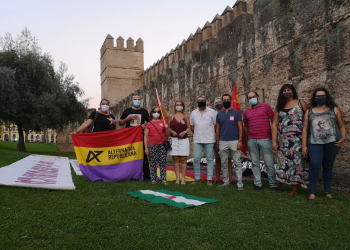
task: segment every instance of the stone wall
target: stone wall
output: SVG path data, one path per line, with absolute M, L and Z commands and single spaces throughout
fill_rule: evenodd
M 213 105 L 214 98 L 225 93 L 232 93 L 233 87 L 237 85 L 242 112 L 249 106 L 244 94 L 251 90 L 258 90 L 262 99 L 273 107 L 276 103 L 279 90 L 283 84 L 290 83 L 295 86 L 300 97 L 308 102 L 315 87 L 324 86 L 328 89 L 343 112 L 344 118 L 348 132 L 350 128 L 350 103 L 345 100 L 350 89 L 348 82 L 350 75 L 350 0 L 251 0 L 247 1 L 239 0 L 232 8 L 227 7 L 221 15 L 216 15 L 211 23 L 207 22 L 202 29 L 198 28 L 196 32 L 142 73 L 141 80 L 143 86 L 120 102 L 114 108 L 115 117 L 120 117 L 122 111 L 131 105 L 131 100 L 134 93 L 140 94 L 143 99 L 143 107 L 151 108 L 156 104 L 155 97 L 155 88 L 157 88 L 168 111 L 172 113 L 174 102 L 179 99 L 185 101 L 187 115 L 196 107 L 196 96 L 203 94 L 207 96 L 209 106 Z M 350 156 L 346 153 L 350 148 L 350 144 L 348 140 L 343 146 L 335 164 L 335 187 L 349 186 L 350 168 L 349 169 Z

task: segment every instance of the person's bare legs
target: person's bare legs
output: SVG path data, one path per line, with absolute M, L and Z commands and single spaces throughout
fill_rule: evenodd
M 180 182 L 180 173 L 179 169 L 180 157 L 178 156 L 174 156 L 172 157 L 173 159 L 175 172 L 176 178 L 176 182 L 174 183 L 179 184 Z
M 292 184 L 292 191 L 288 194 L 293 195 L 295 195 L 299 193 L 299 186 L 297 183 L 296 185 Z
M 182 175 L 182 179 L 181 184 L 186 184 L 186 179 L 187 163 L 187 156 L 180 156 L 179 159 L 180 157 L 181 169 Z

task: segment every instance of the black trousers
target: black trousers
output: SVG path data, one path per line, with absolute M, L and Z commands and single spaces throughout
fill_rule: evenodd
M 147 156 L 144 152 L 143 170 L 143 176 L 144 180 L 150 180 L 150 174 L 149 161 Z M 145 147 L 143 147 L 143 151 L 145 151 Z

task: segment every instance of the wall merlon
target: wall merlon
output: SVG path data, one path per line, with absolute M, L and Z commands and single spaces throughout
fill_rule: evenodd
M 180 49 L 180 60 L 184 60 L 185 56 L 185 55 L 187 52 L 187 44 L 185 38 L 181 44 Z
M 218 13 L 214 18 L 212 22 L 211 21 L 212 27 L 212 36 L 216 36 L 219 31 L 221 30 L 222 26 L 222 18 Z
M 193 50 L 198 51 L 200 50 L 200 45 L 202 41 L 202 38 L 203 34 L 202 30 L 198 27 L 198 28 L 194 35 L 194 45 Z
M 114 38 L 109 34 L 108 34 L 101 48 L 101 59 L 102 57 L 105 52 L 107 48 L 113 48 L 114 46 Z
M 229 6 L 227 6 L 222 14 L 221 13 L 222 19 L 222 27 L 224 27 L 228 24 L 232 22 L 233 18 L 233 9 Z
M 174 54 L 174 62 L 176 62 L 180 60 L 180 45 L 178 44 L 175 49 Z
M 142 52 L 144 52 L 144 43 L 142 39 L 140 37 L 136 42 L 136 50 Z
M 203 32 L 202 41 L 203 41 L 211 37 L 212 35 L 212 25 L 207 21 L 202 30 Z
M 194 37 L 192 33 L 191 33 L 188 39 L 187 40 L 187 44 L 186 48 L 187 52 L 189 52 L 193 50 L 194 46 Z
M 233 19 L 235 19 L 241 14 L 247 12 L 247 2 L 244 0 L 237 0 L 234 6 L 233 7 Z
M 134 41 L 130 36 L 127 41 L 127 49 L 133 50 L 134 48 Z
M 117 48 L 120 49 L 124 49 L 124 37 L 123 39 L 120 35 L 117 39 Z

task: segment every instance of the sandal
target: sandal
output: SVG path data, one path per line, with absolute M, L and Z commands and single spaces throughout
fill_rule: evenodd
M 294 195 L 299 194 L 299 191 L 295 190 L 293 190 L 288 194 L 290 195 Z
M 164 186 L 165 185 L 170 185 L 166 182 L 168 181 L 163 181 Z
M 316 197 L 314 194 L 310 194 L 310 195 L 308 199 L 310 201 L 315 201 Z M 313 197 L 315 198 L 310 198 L 311 195 L 315 196 Z
M 182 180 L 181 183 L 183 185 L 187 184 L 186 183 L 186 180 Z
M 324 194 L 326 198 L 330 199 L 334 199 L 334 198 L 330 193 L 326 193 Z
M 180 184 L 180 180 L 181 179 L 177 178 L 175 184 Z

